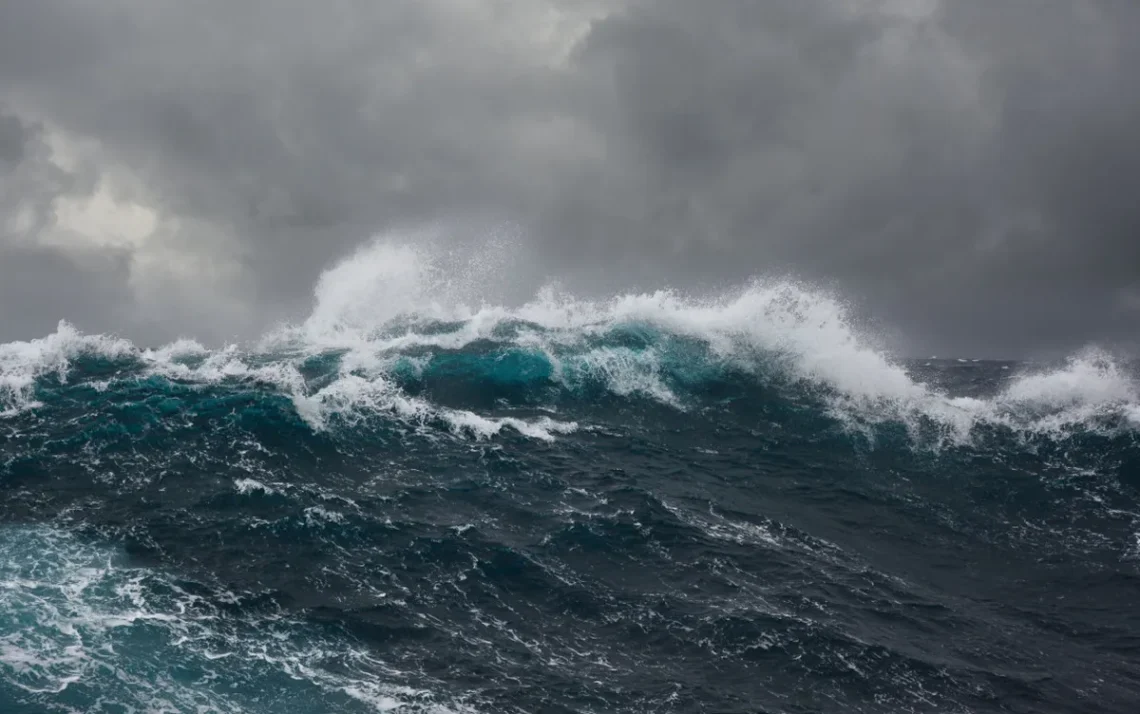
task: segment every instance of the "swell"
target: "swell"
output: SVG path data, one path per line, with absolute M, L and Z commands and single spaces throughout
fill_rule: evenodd
M 1088 433 L 1127 434 L 1140 426 L 1140 389 L 1132 372 L 1109 355 L 1090 348 L 1053 367 L 971 362 L 906 363 L 875 347 L 875 340 L 857 327 L 841 298 L 788 281 L 757 281 L 715 294 L 696 296 L 665 290 L 590 301 L 547 287 L 519 306 L 485 304 L 481 289 L 498 276 L 488 261 L 466 261 L 421 247 L 377 241 L 325 272 L 315 288 L 313 311 L 302 323 L 277 327 L 253 343 L 210 350 L 190 339 L 149 350 L 112 336 L 82 334 L 65 321 L 47 338 L 0 345 L 0 421 L 50 407 L 53 400 L 101 399 L 103 393 L 126 390 L 149 402 L 173 387 L 215 390 L 232 401 L 243 391 L 251 398 L 287 398 L 297 416 L 314 431 L 372 424 L 381 419 L 411 427 L 484 438 L 508 432 L 548 441 L 590 425 L 578 417 L 639 404 L 692 415 L 730 403 L 762 413 L 771 401 L 783 412 L 804 411 L 872 441 L 902 431 L 913 446 L 966 445 L 996 433 L 1015 438 L 1064 440 Z M 981 389 L 971 383 L 970 368 L 984 372 Z M 144 397 L 142 384 L 157 390 Z M 484 265 L 473 275 L 468 265 Z
M 404 424 L 483 438 L 508 430 L 546 440 L 579 428 L 577 416 L 628 403 L 648 403 L 679 412 L 699 412 L 732 404 L 738 409 L 812 411 L 817 417 L 874 440 L 901 428 L 912 445 L 966 444 L 997 433 L 1023 438 L 1069 439 L 1087 433 L 1130 434 L 1140 422 L 1140 404 L 1131 374 L 1102 353 L 1085 353 L 1054 369 L 1033 371 L 1017 364 L 893 363 L 884 360 L 864 374 L 837 379 L 805 370 L 805 356 L 776 348 L 764 349 L 743 338 L 679 334 L 645 321 L 566 331 L 504 318 L 476 337 L 465 334 L 471 323 L 420 322 L 349 347 L 280 340 L 268 350 L 208 350 L 190 341 L 146 351 L 119 339 L 81 334 L 64 322 L 55 334 L 41 340 L 0 346 L 0 415 L 9 421 L 24 411 L 97 410 L 102 402 L 127 413 L 132 407 L 156 418 L 174 418 L 192 402 L 205 411 L 287 400 L 296 416 L 314 430 L 393 419 Z M 967 370 L 987 370 L 986 386 L 972 389 Z M 869 369 L 857 360 L 851 369 Z
M 907 711 L 1086 710 L 1089 681 L 1107 711 L 1137 698 L 1135 595 L 1140 476 L 1134 375 L 1106 354 L 1088 350 L 1059 365 L 898 360 L 871 345 L 834 298 L 791 283 L 757 283 L 702 299 L 665 292 L 589 301 L 546 291 L 521 306 L 485 305 L 466 298 L 421 252 L 381 245 L 364 250 L 322 277 L 309 319 L 273 331 L 257 342 L 212 350 L 187 339 L 151 350 L 114 337 L 84 334 L 65 323 L 44 339 L 0 345 L 0 668 L 0 697 L 52 710 L 273 711 L 781 711 Z

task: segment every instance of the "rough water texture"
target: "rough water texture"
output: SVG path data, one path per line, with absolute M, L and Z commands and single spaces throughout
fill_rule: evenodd
M 792 283 L 757 283 L 709 300 L 662 292 L 590 303 L 547 290 L 522 307 L 466 306 L 431 255 L 407 247 L 377 243 L 325 274 L 308 321 L 276 330 L 257 344 L 210 351 L 189 340 L 150 350 L 112 337 L 81 334 L 66 323 L 43 339 L 0 346 L 0 712 L 1134 712 L 1140 699 L 1140 397 L 1132 370 L 1093 350 L 1055 366 L 952 360 L 892 361 L 857 334 L 839 301 Z

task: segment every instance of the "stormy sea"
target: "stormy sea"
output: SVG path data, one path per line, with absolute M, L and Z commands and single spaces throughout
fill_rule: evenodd
M 892 357 L 856 326 L 842 300 L 789 281 L 757 281 L 708 297 L 661 290 L 590 301 L 550 288 L 512 306 L 458 299 L 438 266 L 412 248 L 379 244 L 324 273 L 307 319 L 275 328 L 257 340 L 213 349 L 187 338 L 159 347 L 82 331 L 66 322 L 43 338 L 0 345 L 0 711 L 13 714 L 48 712 L 338 713 L 995 712 L 1137 712 L 1140 702 L 1140 394 L 1132 366 L 1091 348 L 1056 363 L 994 362 L 959 354 L 927 359 Z

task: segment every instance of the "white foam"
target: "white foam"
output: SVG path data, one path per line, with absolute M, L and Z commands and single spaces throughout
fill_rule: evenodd
M 436 406 L 425 400 L 408 396 L 382 375 L 365 376 L 343 372 L 334 382 L 311 395 L 294 395 L 294 402 L 297 412 L 315 430 L 325 430 L 332 415 L 351 422 L 379 413 L 388 413 L 410 424 L 425 426 L 430 420 L 438 419 L 447 424 L 453 433 L 471 435 L 477 438 L 490 438 L 508 427 L 526 436 L 549 441 L 558 433 L 570 433 L 577 429 L 577 423 L 561 422 L 545 417 L 530 421 L 509 417 L 494 418 L 482 416 L 473 412 Z
M 339 512 L 319 506 L 313 506 L 304 509 L 304 517 L 307 524 L 312 525 L 317 525 L 323 522 L 338 524 L 344 522 L 345 516 Z
M 126 340 L 99 335 L 84 335 L 64 321 L 55 333 L 39 340 L 0 344 L 0 417 L 9 417 L 40 406 L 34 399 L 35 379 L 54 372 L 62 382 L 67 380 L 73 358 L 86 354 L 114 359 L 135 358 L 144 365 L 143 375 L 154 375 L 195 385 L 218 384 L 229 381 L 249 381 L 266 384 L 291 397 L 299 415 L 315 430 L 324 430 L 332 413 L 352 421 L 382 412 L 421 426 L 436 418 L 456 434 L 488 439 L 507 427 L 531 438 L 546 440 L 576 430 L 576 423 L 556 421 L 547 417 L 534 420 L 485 417 L 468 411 L 444 408 L 406 395 L 385 376 L 395 360 L 377 357 L 371 350 L 355 350 L 341 359 L 339 376 L 330 384 L 311 393 L 296 363 L 312 350 L 292 359 L 288 354 L 261 354 L 245 352 L 235 346 L 211 352 L 192 340 L 181 340 L 156 350 L 139 350 Z M 247 479 L 234 485 L 244 493 L 262 484 Z M 189 357 L 197 358 L 192 364 L 181 361 Z
M 0 344 L 0 416 L 11 416 L 25 410 L 39 406 L 34 397 L 34 383 L 37 378 L 53 373 L 62 381 L 66 381 L 72 359 L 84 354 L 97 355 L 115 359 L 134 354 L 135 349 L 128 341 L 101 335 L 83 335 L 67 322 L 61 320 L 55 332 L 43 338 L 24 342 L 13 342 Z
M 278 703 L 287 703 L 292 693 L 300 703 L 318 696 L 336 710 L 447 712 L 471 711 L 461 706 L 448 707 L 430 692 L 400 684 L 402 673 L 346 641 L 328 638 L 304 624 L 278 615 L 225 615 L 209 600 L 183 590 L 177 579 L 157 571 L 129 566 L 119 552 L 82 542 L 68 533 L 45 527 L 5 528 L 0 536 L 0 669 L 8 684 L 29 694 L 32 702 L 51 701 L 52 696 L 79 685 L 83 688 L 74 697 L 95 699 L 117 711 L 156 711 L 243 712 L 250 703 L 241 690 L 275 688 Z M 172 667 L 201 671 L 202 676 L 191 684 L 168 676 Z M 218 601 L 239 602 L 235 593 L 219 593 Z
M 305 335 L 315 342 L 323 337 L 333 339 L 339 336 L 353 339 L 366 336 L 372 330 L 383 326 L 404 314 L 432 315 L 443 319 L 443 308 L 426 297 L 422 287 L 434 278 L 432 265 L 414 245 L 405 245 L 367 246 L 323 274 L 315 287 L 316 306 L 304 325 Z
M 535 324 L 540 330 L 522 332 L 514 339 L 518 346 L 542 349 L 552 359 L 558 378 L 573 378 L 554 355 L 562 348 L 584 347 L 587 341 L 625 324 L 644 323 L 676 335 L 702 340 L 719 357 L 752 367 L 757 351 L 781 353 L 798 376 L 823 383 L 858 400 L 919 399 L 925 390 L 879 353 L 862 343 L 850 325 L 845 308 L 838 300 L 789 282 L 755 283 L 733 293 L 702 299 L 687 298 L 671 291 L 618 296 L 601 302 L 559 294 L 552 286 L 542 290 L 530 301 L 518 307 L 482 306 L 476 309 L 461 302 L 445 304 L 438 297 L 451 291 L 437 282 L 440 272 L 431 253 L 383 242 L 371 245 L 327 272 L 319 282 L 313 314 L 300 328 L 278 332 L 276 344 L 296 344 L 300 338 L 318 348 L 350 349 L 349 361 L 359 365 L 415 346 L 459 349 L 475 341 L 489 339 L 507 322 Z M 598 348 L 576 356 L 578 370 L 603 380 L 618 394 L 644 393 L 674 405 L 679 401 L 660 379 L 660 366 L 653 351 L 636 351 L 619 348 Z M 423 320 L 459 322 L 456 329 L 421 334 L 410 328 L 394 336 L 389 328 L 397 317 L 411 315 Z
M 1053 433 L 1116 414 L 1134 422 L 1140 412 L 1136 383 L 1106 355 L 1089 351 L 1076 356 L 1060 369 L 1018 377 L 999 395 L 986 399 L 955 397 L 914 380 L 901 365 L 876 348 L 854 327 L 845 304 L 834 296 L 788 281 L 755 282 L 724 295 L 696 298 L 669 291 L 623 295 L 607 300 L 583 300 L 545 287 L 532 300 L 515 308 L 443 302 L 440 297 L 454 294 L 440 279 L 441 272 L 431 251 L 413 250 L 394 242 L 376 242 L 326 273 L 316 294 L 316 307 L 303 329 L 308 340 L 352 350 L 359 365 L 414 346 L 458 349 L 475 341 L 491 339 L 505 323 L 530 323 L 540 328 L 515 334 L 514 345 L 543 351 L 554 366 L 554 378 L 570 385 L 584 376 L 600 379 L 616 394 L 644 394 L 677 407 L 681 402 L 664 381 L 658 356 L 653 349 L 589 348 L 588 341 L 626 324 L 644 324 L 704 343 L 715 357 L 742 369 L 772 369 L 772 358 L 790 377 L 825 388 L 832 413 L 853 426 L 900 419 L 917 431 L 922 421 L 938 425 L 946 439 L 967 441 L 978 424 L 995 424 L 1026 432 Z M 460 323 L 455 329 L 421 334 L 410 328 L 395 336 L 385 329 L 398 314 Z M 570 348 L 582 349 L 576 356 L 558 358 Z
M 508 428 L 534 438 L 549 439 L 576 426 L 565 422 L 494 417 L 443 407 L 405 393 L 392 379 L 392 369 L 411 350 L 455 350 L 483 340 L 542 353 L 552 366 L 552 379 L 570 387 L 595 379 L 616 394 L 646 396 L 680 409 L 684 401 L 670 385 L 660 344 L 634 349 L 597 342 L 631 325 L 645 325 L 665 335 L 700 342 L 711 359 L 744 371 L 775 372 L 818 389 L 833 415 L 857 430 L 886 421 L 903 421 L 915 434 L 932 424 L 951 442 L 969 441 L 980 424 L 999 425 L 1023 432 L 1057 434 L 1081 426 L 1140 421 L 1140 394 L 1134 380 L 1107 355 L 1091 351 L 1077 355 L 1061 368 L 1017 377 L 998 395 L 984 399 L 956 397 L 918 381 L 854 327 L 845 304 L 834 296 L 788 281 L 755 282 L 718 295 L 693 297 L 666 290 L 589 301 L 546 287 L 524 304 L 513 306 L 476 303 L 478 281 L 490 282 L 484 265 L 477 281 L 463 272 L 462 263 L 481 261 L 390 240 L 371 243 L 324 273 L 315 288 L 315 304 L 307 321 L 271 332 L 248 351 L 234 346 L 212 352 L 187 339 L 156 350 L 139 351 L 123 340 L 79 334 L 66 323 L 44 340 L 0 345 L 0 416 L 33 407 L 35 378 L 53 371 L 65 377 L 72 357 L 86 350 L 111 356 L 134 355 L 149 373 L 198 385 L 248 381 L 268 384 L 291 398 L 298 414 L 314 429 L 325 429 L 333 415 L 350 422 L 381 412 L 420 427 L 439 422 L 453 433 L 487 439 Z M 300 370 L 304 359 L 338 352 L 337 371 L 318 388 L 310 388 Z M 421 371 L 431 357 L 418 352 L 411 357 Z
M 268 361 L 264 364 L 251 365 L 250 361 L 257 355 L 242 354 L 235 345 L 209 354 L 197 364 L 190 365 L 174 360 L 185 353 L 171 352 L 164 349 L 145 353 L 141 356 L 148 364 L 147 373 L 171 379 L 198 384 L 216 384 L 231 380 L 260 382 L 274 386 L 286 393 L 296 393 L 304 390 L 304 380 L 296 366 L 289 360 Z
M 656 349 L 636 350 L 620 347 L 592 349 L 585 353 L 561 360 L 547 350 L 547 356 L 554 367 L 555 380 L 573 388 L 581 378 L 599 379 L 615 394 L 623 396 L 644 395 L 671 406 L 680 407 L 681 401 L 665 382 L 659 353 Z
M 1088 350 L 1069 359 L 1065 365 L 1059 369 L 1021 376 L 1009 385 L 1003 394 L 1003 399 L 1010 402 L 1034 406 L 1093 406 L 1136 401 L 1136 384 L 1108 354 L 1094 350 Z
M 273 495 L 279 493 L 277 490 L 255 479 L 247 478 L 243 478 L 234 480 L 234 485 L 239 494 L 248 495 L 256 491 L 259 491 L 268 495 Z
M 165 346 L 152 350 L 145 350 L 142 356 L 146 359 L 158 363 L 167 362 L 181 358 L 207 356 L 210 351 L 195 340 L 182 338 Z
M 1019 418 L 1027 422 L 1034 431 L 1059 434 L 1077 425 L 1092 424 L 1100 420 L 1118 417 L 1132 422 L 1140 406 L 1140 386 L 1108 354 L 1095 350 L 1087 350 L 1067 360 L 1061 368 L 1023 375 L 1015 379 L 993 402 L 998 419 L 1008 424 Z

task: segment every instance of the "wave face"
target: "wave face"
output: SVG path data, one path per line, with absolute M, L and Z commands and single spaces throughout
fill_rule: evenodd
M 1131 712 L 1140 697 L 1140 393 L 1133 368 L 1087 350 L 1060 365 L 955 360 L 897 361 L 854 330 L 841 301 L 793 283 L 757 283 L 706 299 L 664 292 L 588 302 L 550 289 L 513 308 L 467 300 L 495 271 L 405 246 L 375 243 L 323 275 L 308 320 L 276 329 L 254 344 L 210 350 L 188 339 L 151 350 L 114 337 L 82 334 L 66 323 L 43 339 L 0 346 L 0 709 L 5 711 L 340 712 Z

